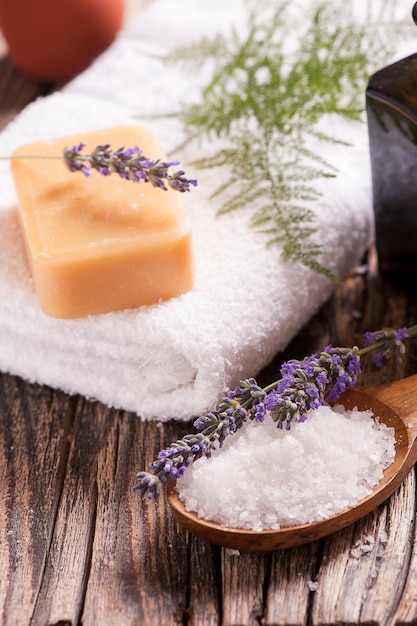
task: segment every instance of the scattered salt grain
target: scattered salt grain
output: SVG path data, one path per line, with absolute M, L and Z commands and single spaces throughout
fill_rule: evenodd
M 343 407 L 323 407 L 311 412 L 305 422 L 293 424 L 290 431 L 279 430 L 270 418 L 263 423 L 251 422 L 225 441 L 223 448 L 215 451 L 210 459 L 204 457 L 195 462 L 177 483 L 180 498 L 188 510 L 196 512 L 200 517 L 227 526 L 258 531 L 308 523 L 329 517 L 355 505 L 360 500 L 368 495 L 383 476 L 383 470 L 394 460 L 394 430 L 373 419 L 371 411 L 345 411 Z
M 236 556 L 240 556 L 240 551 L 235 549 L 227 548 L 226 551 L 227 556 L 232 557 Z
M 317 590 L 319 585 L 318 581 L 309 580 L 308 582 L 307 580 L 307 587 L 308 587 L 310 591 L 315 591 Z
M 363 541 L 358 540 L 355 544 L 355 547 L 350 550 L 350 555 L 356 558 L 360 558 L 360 557 L 373 551 L 375 547 L 375 538 L 369 534 Z

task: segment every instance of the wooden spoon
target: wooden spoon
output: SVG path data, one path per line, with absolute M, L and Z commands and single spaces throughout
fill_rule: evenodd
M 229 527 L 199 518 L 194 512 L 188 512 L 179 498 L 175 486 L 175 481 L 171 481 L 167 486 L 167 496 L 174 518 L 184 527 L 191 532 L 215 544 L 241 551 L 267 551 L 291 547 L 310 542 L 331 534 L 353 523 L 373 510 L 390 496 L 400 485 L 417 460 L 417 374 L 392 383 L 346 391 L 339 401 L 347 409 L 372 410 L 375 417 L 388 426 L 395 428 L 395 457 L 393 462 L 384 472 L 384 476 L 369 496 L 359 501 L 357 505 L 325 519 L 306 524 L 284 527 L 278 530 L 253 531 Z

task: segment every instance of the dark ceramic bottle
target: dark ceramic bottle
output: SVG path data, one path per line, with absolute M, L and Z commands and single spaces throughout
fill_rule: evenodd
M 366 93 L 367 114 L 372 172 L 373 200 L 375 219 L 375 231 L 379 268 L 381 273 L 402 287 L 417 291 L 417 53 L 380 70 L 371 76 Z M 413 9 L 413 19 L 417 21 L 417 2 Z

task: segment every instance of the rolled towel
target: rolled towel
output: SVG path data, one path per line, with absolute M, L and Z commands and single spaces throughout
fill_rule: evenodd
M 150 306 L 72 320 L 51 319 L 41 311 L 30 274 L 15 210 L 18 201 L 8 161 L 0 161 L 0 369 L 28 380 L 101 401 L 109 406 L 134 411 L 145 419 L 187 419 L 209 410 L 228 387 L 233 387 L 243 378 L 256 375 L 293 337 L 327 299 L 335 286 L 329 279 L 296 263 L 283 262 L 279 246 L 266 248 L 265 237 L 250 227 L 247 210 L 216 216 L 220 200 L 210 197 L 224 174 L 210 170 L 194 170 L 186 164 L 195 156 L 191 145 L 176 154 L 190 177 L 198 177 L 199 188 L 182 196 L 192 224 L 196 273 L 195 287 L 183 296 Z M 184 100 L 195 98 L 200 85 L 179 68 L 163 68 L 158 60 L 142 52 L 162 49 L 161 15 L 166 20 L 171 2 L 154 0 L 147 15 L 141 15 L 91 67 L 60 92 L 33 102 L 0 134 L 0 155 L 10 154 L 13 149 L 29 142 L 123 124 L 147 125 L 153 130 L 168 153 L 184 139 L 182 126 L 172 118 L 147 119 L 148 113 L 166 113 Z M 310 206 L 315 213 L 318 239 L 323 250 L 322 263 L 342 278 L 360 258 L 372 238 L 373 223 L 369 158 L 366 125 L 330 115 L 324 122 L 328 133 L 350 142 L 351 146 L 324 144 L 318 149 L 339 171 L 337 177 L 316 182 L 322 197 Z M 205 2 L 180 0 L 176 3 L 178 24 L 169 31 L 170 44 L 183 43 L 185 31 L 194 39 L 197 31 L 182 19 L 182 1 L 190 22 L 197 21 L 197 4 L 201 10 Z M 216 26 L 220 12 L 225 12 L 225 3 L 213 2 L 210 25 L 206 19 L 199 35 Z M 243 11 L 242 3 L 235 0 L 230 5 L 229 23 L 233 9 Z

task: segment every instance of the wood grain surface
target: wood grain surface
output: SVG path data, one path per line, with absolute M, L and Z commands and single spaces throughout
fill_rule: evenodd
M 325 539 L 297 548 L 265 553 L 241 553 L 216 547 L 187 533 L 173 520 L 162 497 L 157 503 L 141 501 L 131 490 L 137 471 L 146 467 L 160 449 L 189 430 L 188 424 L 145 422 L 132 413 L 108 409 L 101 404 L 28 383 L 4 373 L 0 377 L 0 621 L 3 626 L 289 626 L 350 624 L 417 625 L 417 597 L 416 482 L 413 470 L 391 499 L 359 522 Z M 326 345 L 353 345 L 361 342 L 363 332 L 387 326 L 400 327 L 417 322 L 417 298 L 390 285 L 378 275 L 375 254 L 371 248 L 362 268 L 357 268 L 287 348 L 257 377 L 262 384 L 275 379 L 280 362 L 291 357 L 301 357 Z M 52 86 L 39 85 L 15 71 L 5 56 L 0 61 L 0 126 L 4 126 L 28 101 L 47 92 Z M 393 361 L 382 370 L 374 370 L 369 360 L 364 360 L 361 384 L 377 384 L 417 373 L 417 345 L 411 340 L 402 365 Z

